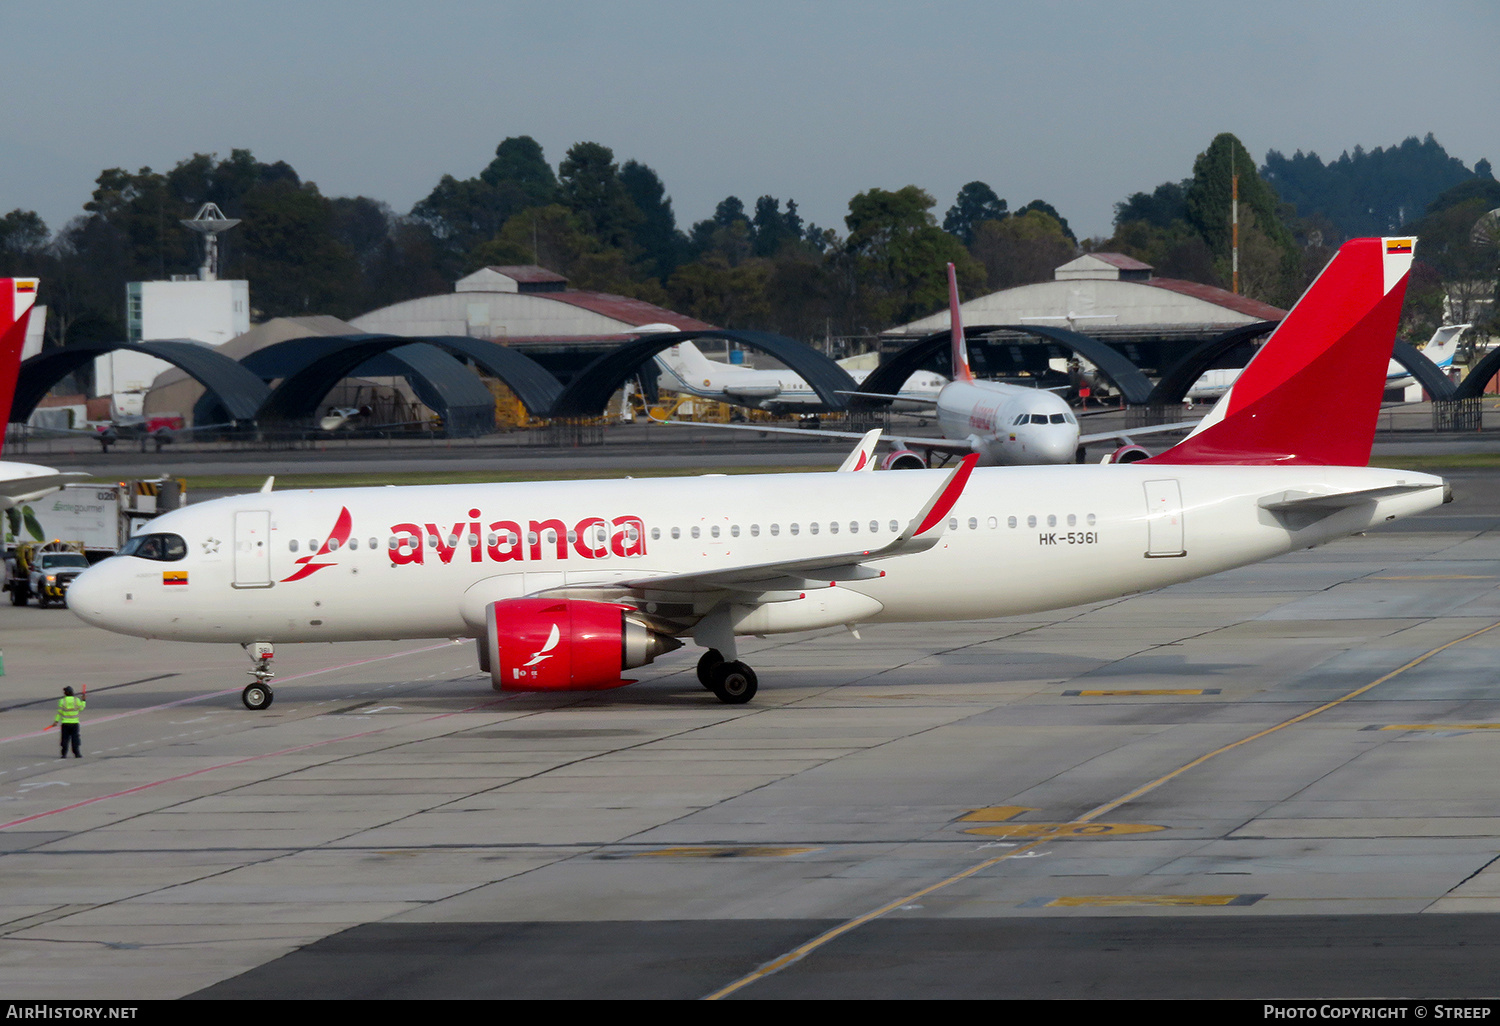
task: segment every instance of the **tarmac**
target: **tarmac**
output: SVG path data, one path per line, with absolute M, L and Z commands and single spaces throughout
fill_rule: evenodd
M 750 706 L 725 707 L 695 681 L 691 648 L 635 672 L 641 682 L 614 692 L 553 696 L 495 694 L 476 667 L 473 644 L 439 641 L 278 647 L 276 704 L 253 714 L 238 701 L 250 663 L 236 648 L 151 642 L 99 632 L 59 609 L 0 607 L 0 873 L 0 989 L 11 999 L 614 997 L 1464 998 L 1496 995 L 1500 931 L 1500 472 L 1452 471 L 1455 503 L 1375 532 L 1185 585 L 1096 605 L 1002 620 L 809 632 L 742 644 L 762 686 Z M 62 684 L 88 688 L 83 760 L 60 761 L 50 720 Z

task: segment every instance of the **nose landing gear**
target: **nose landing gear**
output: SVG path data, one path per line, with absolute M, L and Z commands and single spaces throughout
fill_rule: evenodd
M 255 660 L 255 668 L 247 672 L 255 678 L 255 682 L 245 687 L 242 692 L 242 702 L 247 709 L 258 711 L 268 708 L 274 700 L 274 692 L 269 683 L 276 676 L 269 667 L 274 654 L 274 647 L 271 643 L 257 642 L 243 645 L 248 655 Z

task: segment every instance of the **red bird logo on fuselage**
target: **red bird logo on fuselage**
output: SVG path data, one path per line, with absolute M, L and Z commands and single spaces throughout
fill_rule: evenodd
M 290 583 L 306 578 L 318 570 L 336 564 L 332 562 L 317 562 L 319 558 L 328 555 L 347 542 L 352 532 L 352 517 L 347 507 L 343 507 L 331 533 L 318 550 L 306 556 L 298 558 L 295 562 L 299 567 L 294 573 L 283 579 L 281 583 Z

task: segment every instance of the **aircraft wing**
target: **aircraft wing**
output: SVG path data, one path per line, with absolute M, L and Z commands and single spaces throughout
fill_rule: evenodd
M 896 539 L 878 548 L 854 550 L 807 558 L 724 567 L 690 573 L 657 575 L 621 581 L 619 586 L 640 593 L 667 593 L 681 597 L 709 592 L 745 592 L 765 596 L 770 592 L 803 590 L 812 582 L 828 585 L 844 580 L 865 580 L 884 576 L 884 572 L 864 564 L 888 558 L 927 550 L 941 541 L 947 515 L 962 494 L 979 456 L 971 453 L 954 468 Z
M 936 406 L 937 400 L 935 395 L 907 395 L 878 393 L 858 391 L 840 390 L 838 394 L 859 397 L 913 403 L 921 403 Z
M 1196 427 L 1199 420 L 1135 428 L 1129 428 L 1112 431 L 1081 435 L 1078 440 L 1080 445 L 1098 441 L 1118 439 L 1126 444 L 1131 444 L 1134 436 L 1184 430 Z
M 0 510 L 10 509 L 25 503 L 37 500 L 59 489 L 71 480 L 88 477 L 84 472 L 59 472 L 43 467 L 26 464 L 0 464 Z M 12 476 L 17 470 L 32 471 L 36 472 Z
M 852 440 L 862 440 L 866 435 L 855 432 L 753 425 L 694 423 L 668 420 L 656 420 L 652 422 L 666 426 L 702 427 L 723 430 L 751 431 L 761 433 L 778 433 L 804 437 L 822 437 Z M 879 440 L 902 447 L 928 449 L 960 455 L 965 455 L 975 451 L 973 443 L 967 439 L 953 439 L 924 436 L 913 436 L 886 434 Z

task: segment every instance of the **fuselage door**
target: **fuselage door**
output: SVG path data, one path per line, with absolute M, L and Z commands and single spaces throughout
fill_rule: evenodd
M 1147 558 L 1185 557 L 1182 500 L 1178 480 L 1145 481 L 1144 486 L 1148 510 L 1148 548 L 1145 554 Z
M 272 585 L 270 566 L 270 511 L 236 511 L 234 526 L 234 586 L 241 588 L 268 587 Z

